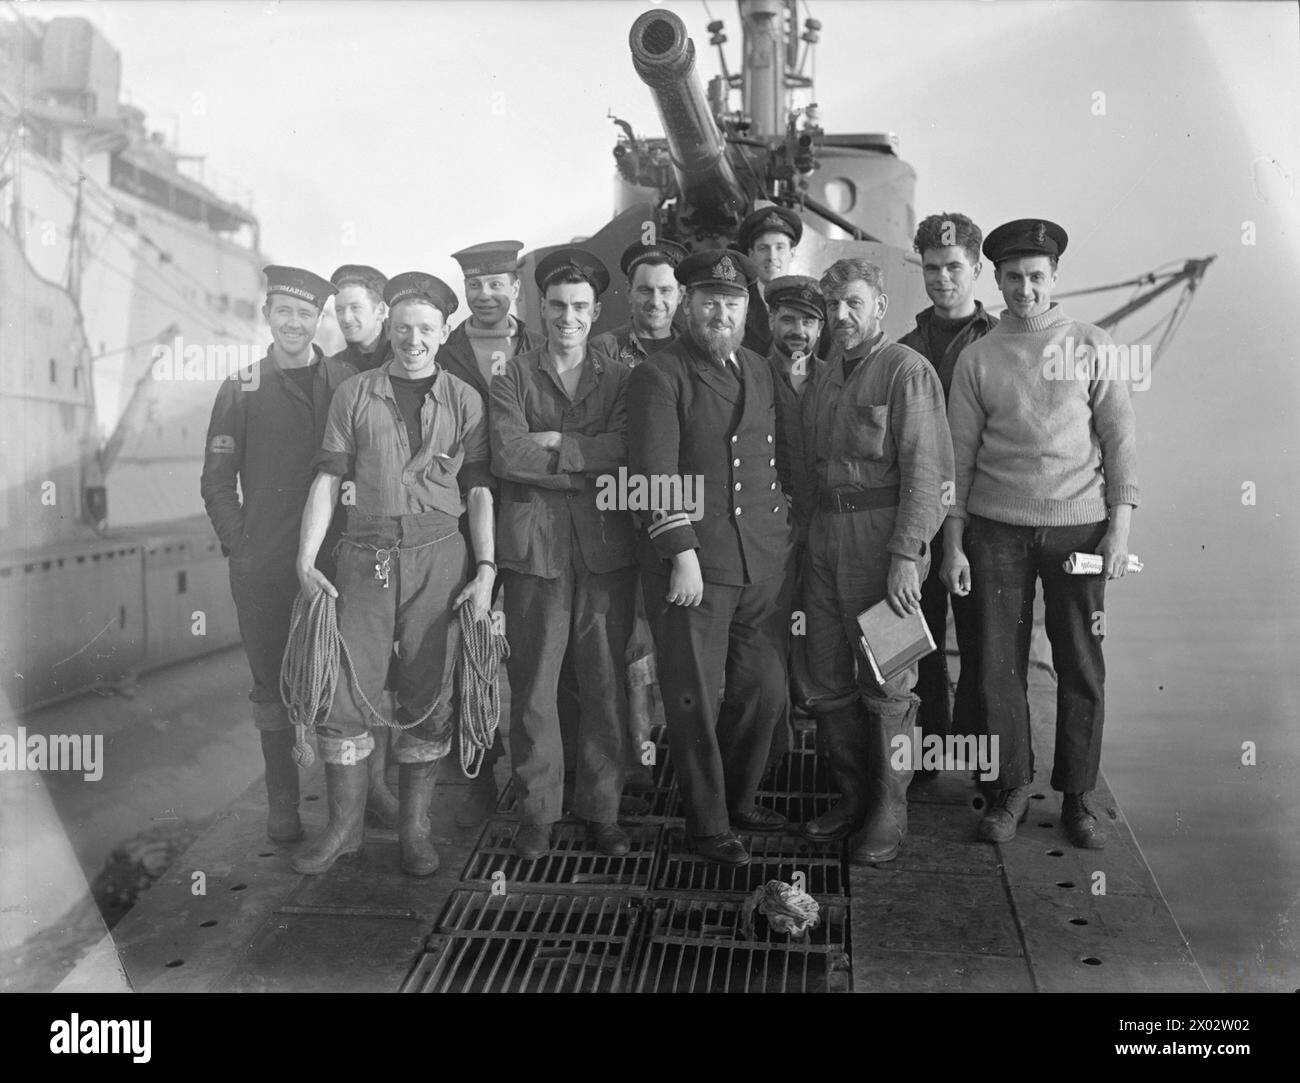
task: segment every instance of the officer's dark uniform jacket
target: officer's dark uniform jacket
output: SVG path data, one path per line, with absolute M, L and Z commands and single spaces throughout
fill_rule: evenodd
M 201 491 L 210 520 L 231 563 L 231 572 L 292 576 L 297 554 L 301 516 L 314 474 L 312 462 L 319 449 L 335 388 L 356 373 L 352 366 L 334 358 L 326 358 L 313 346 L 317 362 L 308 397 L 268 354 L 253 366 L 258 386 L 229 380 L 219 388 L 207 434 Z
M 669 338 L 653 340 L 643 339 L 636 334 L 633 325 L 630 323 L 593 337 L 589 344 L 593 352 L 601 352 L 620 361 L 631 369 L 673 343 L 680 337 L 681 331 L 675 324 L 671 325 Z
M 779 480 L 778 464 L 788 452 L 783 443 L 778 448 L 772 371 L 767 359 L 741 347 L 734 354 L 740 368 L 740 378 L 723 371 L 687 334 L 633 370 L 628 385 L 629 471 L 646 479 L 703 476 L 702 517 L 692 522 L 682 499 L 650 515 L 648 528 L 638 536 L 638 557 L 644 568 L 662 570 L 662 562 L 687 549 L 697 549 L 704 581 L 739 587 L 783 574 L 790 547 L 790 510 Z M 685 495 L 685 485 L 676 488 L 676 496 Z
M 796 482 L 796 506 L 801 522 L 811 518 L 820 500 L 839 490 L 849 495 L 862 490 L 896 490 L 898 507 L 892 532 L 884 545 L 888 552 L 914 559 L 927 555 L 929 543 L 939 528 L 948 508 L 942 503 L 944 483 L 953 481 L 953 452 L 942 389 L 932 366 L 923 356 L 881 334 L 877 342 L 857 364 L 847 382 L 844 377 L 841 349 L 836 346 L 827 360 L 818 364 L 812 385 L 805 388 L 802 403 L 804 461 Z
M 627 465 L 626 365 L 588 349 L 572 401 L 564 390 L 547 350 L 543 346 L 513 357 L 492 382 L 489 421 L 493 472 L 501 479 L 495 560 L 503 568 L 544 578 L 557 578 L 570 564 L 574 537 L 589 571 L 600 574 L 635 564 L 632 515 L 618 507 L 602 508 L 597 505 L 598 479 L 605 474 L 617 481 L 618 469 Z M 559 453 L 538 446 L 527 433 L 555 431 L 562 433 Z
M 932 362 L 941 382 L 946 402 L 949 393 L 952 379 L 958 357 L 964 348 L 989 333 L 998 322 L 997 318 L 988 312 L 980 302 L 976 301 L 976 312 L 968 324 L 954 337 L 945 350 L 943 357 L 936 363 Z M 915 328 L 899 339 L 899 343 L 915 350 L 929 360 L 932 356 L 931 341 L 930 337 L 935 311 L 932 306 L 917 314 Z
M 453 374 L 477 390 L 483 399 L 485 411 L 489 409 L 489 386 L 482 376 L 472 344 L 465 329 L 469 320 L 465 320 L 451 331 L 447 340 L 438 350 L 437 361 L 442 369 Z M 544 339 L 526 328 L 522 321 L 516 320 L 517 330 L 515 356 L 544 345 Z

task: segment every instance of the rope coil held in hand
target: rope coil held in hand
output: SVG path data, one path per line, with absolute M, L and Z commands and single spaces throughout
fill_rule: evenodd
M 280 692 L 295 731 L 294 759 L 300 767 L 311 767 L 315 756 L 306 734 L 329 716 L 337 691 L 342 662 L 367 713 L 368 722 L 406 731 L 426 722 L 440 702 L 436 698 L 420 718 L 405 724 L 385 719 L 368 700 L 356 680 L 352 657 L 338 629 L 336 599 L 322 589 L 309 598 L 300 590 L 293 605 L 289 635 L 280 671 Z M 500 661 L 510 653 L 504 636 L 495 634 L 490 621 L 475 619 L 468 602 L 459 609 L 462 637 L 457 665 L 461 678 L 462 698 L 459 723 L 462 767 L 471 779 L 477 775 L 483 756 L 494 740 L 500 716 L 500 700 L 497 679 Z

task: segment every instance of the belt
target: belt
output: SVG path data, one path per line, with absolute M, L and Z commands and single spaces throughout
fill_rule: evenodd
M 871 488 L 844 488 L 822 491 L 819 495 L 819 509 L 824 512 L 837 514 L 896 507 L 899 503 L 899 491 L 896 486 Z

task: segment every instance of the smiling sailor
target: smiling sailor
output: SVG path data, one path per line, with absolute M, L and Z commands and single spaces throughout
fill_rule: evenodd
M 267 832 L 272 841 L 287 842 L 301 838 L 298 769 L 292 757 L 294 734 L 280 694 L 280 668 L 298 584 L 294 571 L 299 526 L 334 389 L 356 373 L 350 364 L 334 358 L 326 359 L 312 341 L 333 284 L 300 267 L 266 266 L 267 294 L 263 310 L 274 342 L 263 359 L 253 365 L 247 379 L 224 381 L 217 394 L 207 434 L 201 489 L 208 515 L 230 561 L 229 576 L 243 644 L 253 678 L 252 701 L 255 724 L 261 736 L 269 810 Z M 331 545 L 322 550 L 322 569 L 329 575 Z M 324 509 L 327 527 L 336 505 Z
M 398 644 L 395 721 L 403 726 L 392 745 L 399 768 L 399 835 L 402 870 L 423 877 L 437 870 L 439 857 L 429 840 L 428 807 L 439 761 L 452 747 L 454 662 L 461 634 L 454 610 L 467 602 L 486 620 L 495 573 L 488 440 L 482 400 L 472 387 L 439 368 L 436 359 L 458 301 L 448 286 L 432 275 L 409 271 L 391 278 L 385 288 L 393 357 L 381 367 L 344 382 L 331 407 L 302 526 L 297 568 L 301 588 L 309 598 L 322 588 L 338 597 L 338 632 L 351 653 L 352 668 L 340 685 L 329 717 L 317 727 L 318 746 L 325 764 L 330 820 L 323 834 L 296 852 L 292 865 L 300 873 L 322 873 L 341 857 L 361 850 L 368 771 L 365 761 L 375 746 L 368 727 L 379 724 L 370 705 L 380 705 L 394 641 Z M 341 545 L 336 585 L 314 567 L 343 475 L 355 477 L 356 497 Z M 466 509 L 476 563 L 472 568 L 457 520 Z

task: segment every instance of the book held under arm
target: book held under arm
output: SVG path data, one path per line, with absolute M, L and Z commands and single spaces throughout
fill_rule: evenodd
M 875 680 L 881 687 L 921 658 L 936 650 L 936 645 L 923 615 L 918 611 L 903 617 L 897 615 L 885 599 L 858 615 L 858 621 L 861 632 L 860 645 Z

